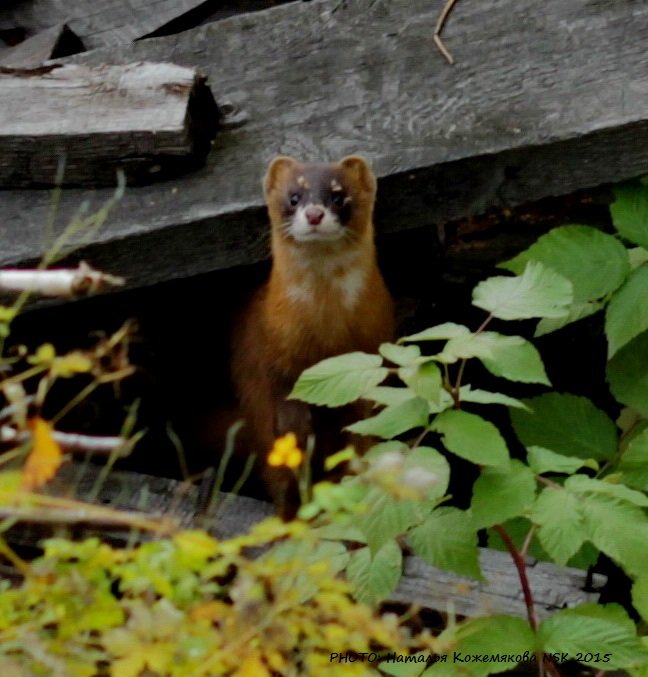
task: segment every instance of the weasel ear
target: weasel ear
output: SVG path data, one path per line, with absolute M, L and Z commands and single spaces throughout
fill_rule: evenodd
M 360 185 L 365 190 L 371 193 L 375 193 L 376 189 L 376 178 L 367 160 L 360 156 L 352 155 L 343 158 L 340 162 L 340 166 L 347 172 L 353 176 L 354 181 Z
M 287 156 L 276 156 L 271 162 L 265 175 L 263 182 L 264 190 L 266 195 L 270 193 L 277 183 L 282 175 L 299 164 L 298 161 L 291 157 Z

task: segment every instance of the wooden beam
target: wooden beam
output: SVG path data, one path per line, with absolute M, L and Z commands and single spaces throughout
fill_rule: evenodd
M 80 499 L 93 496 L 91 500 L 101 505 L 176 518 L 184 528 L 204 527 L 221 540 L 245 533 L 256 523 L 275 513 L 270 504 L 249 497 L 221 494 L 211 516 L 198 515 L 199 491 L 196 486 L 173 480 L 128 472 L 111 472 L 103 482 L 98 482 L 99 466 L 65 465 L 49 487 L 49 492 L 71 494 Z M 418 557 L 405 556 L 403 576 L 396 591 L 390 596 L 389 601 L 407 603 L 444 612 L 451 609 L 459 615 L 474 616 L 489 613 L 503 613 L 526 617 L 526 611 L 515 567 L 509 555 L 495 550 L 480 549 L 480 564 L 485 581 L 480 582 L 432 567 Z M 598 592 L 583 592 L 587 574 L 583 570 L 558 567 L 552 564 L 529 559 L 528 572 L 538 614 L 542 618 L 557 609 L 597 600 Z M 47 527 L 27 527 L 21 524 L 9 531 L 8 541 L 20 545 L 33 545 L 47 534 Z M 127 529 L 105 528 L 86 528 L 86 535 L 97 533 L 116 542 L 127 542 L 132 536 Z M 606 581 L 605 576 L 593 575 L 592 586 L 599 590 Z
M 202 76 L 193 69 L 162 63 L 138 63 L 125 66 L 108 66 L 56 65 L 29 70 L 0 67 L 0 159 L 0 187 L 54 185 L 59 161 L 66 160 L 62 185 L 115 185 L 117 169 L 124 169 L 130 183 L 148 182 L 198 166 L 207 155 L 217 122 L 217 108 Z
M 264 239 L 266 225 L 260 183 L 267 161 L 278 152 L 310 159 L 333 159 L 355 151 L 371 157 L 379 177 L 378 232 L 441 224 L 465 216 L 638 175 L 648 170 L 648 3 L 581 0 L 487 0 L 458 2 L 444 30 L 444 40 L 457 62 L 449 67 L 434 45 L 433 34 L 440 6 L 427 0 L 313 0 L 235 17 L 180 34 L 79 57 L 90 63 L 162 59 L 198 67 L 206 73 L 217 100 L 229 114 L 204 170 L 181 179 L 129 190 L 110 216 L 109 229 L 81 254 L 96 266 L 127 277 L 130 285 L 137 286 L 258 261 L 266 255 Z M 7 232 L 0 264 L 15 264 L 37 254 L 42 240 L 40 224 L 45 223 L 51 197 L 45 193 L 7 191 L 2 194 L 4 228 Z M 62 225 L 88 196 L 84 191 L 68 190 L 60 201 L 58 222 Z M 104 202 L 108 192 L 91 195 L 90 209 Z

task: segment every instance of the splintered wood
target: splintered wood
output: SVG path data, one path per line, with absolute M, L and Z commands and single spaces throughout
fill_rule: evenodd
M 124 169 L 129 183 L 146 183 L 191 169 L 201 164 L 209 150 L 217 126 L 218 110 L 204 79 L 196 70 L 167 63 L 140 62 L 121 66 L 54 65 L 31 69 L 0 68 L 0 187 L 46 186 L 54 184 L 60 161 L 65 162 L 62 185 L 115 185 L 117 169 Z

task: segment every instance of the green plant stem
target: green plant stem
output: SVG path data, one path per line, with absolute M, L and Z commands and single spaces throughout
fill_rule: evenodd
M 459 395 L 467 359 L 463 358 L 460 363 L 457 378 L 454 387 L 449 391 L 455 403 L 455 408 L 460 408 L 460 400 Z M 475 336 L 481 334 L 491 321 L 492 321 L 493 317 L 492 313 L 490 313 L 474 333 Z

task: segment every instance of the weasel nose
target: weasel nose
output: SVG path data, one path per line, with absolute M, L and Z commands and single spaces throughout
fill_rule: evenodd
M 324 210 L 320 208 L 316 207 L 308 207 L 305 211 L 305 215 L 310 225 L 315 226 L 320 224 L 324 217 Z

